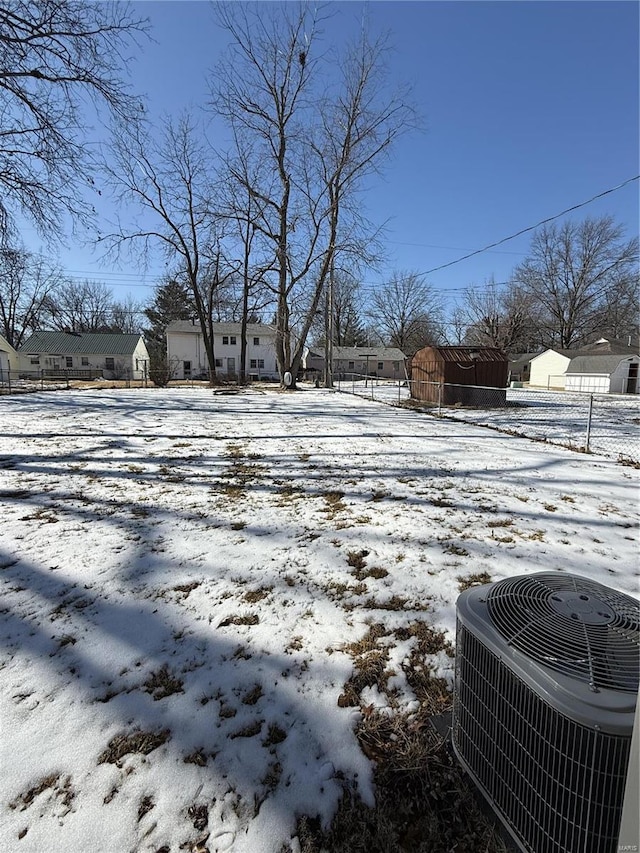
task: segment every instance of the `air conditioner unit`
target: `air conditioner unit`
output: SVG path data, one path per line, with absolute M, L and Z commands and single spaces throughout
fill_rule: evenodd
M 459 596 L 457 606 L 456 675 L 451 738 L 457 758 L 493 808 L 519 848 L 534 853 L 614 853 L 617 847 L 640 671 L 640 604 L 630 597 L 588 579 L 560 572 L 515 577 L 467 590 Z

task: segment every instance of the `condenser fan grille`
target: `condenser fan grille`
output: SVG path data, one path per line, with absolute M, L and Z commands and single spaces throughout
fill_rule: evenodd
M 509 645 L 518 649 L 530 658 L 553 670 L 587 683 L 594 689 L 608 688 L 628 692 L 638 692 L 640 665 L 640 605 L 630 597 L 592 581 L 574 576 L 555 573 L 505 579 L 492 585 L 487 594 L 487 611 L 494 627 Z

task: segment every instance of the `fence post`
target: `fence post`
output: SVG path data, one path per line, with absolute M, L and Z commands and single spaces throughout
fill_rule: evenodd
M 45 369 L 41 368 L 40 371 L 41 391 L 45 390 L 44 389 L 44 370 Z
M 441 413 L 442 395 L 443 388 L 443 384 L 441 381 L 438 385 L 438 414 L 440 417 Z
M 589 404 L 587 421 L 586 438 L 586 442 L 585 451 L 589 453 L 590 443 L 590 436 L 592 419 L 593 403 L 593 399 L 594 395 L 590 394 L 589 400 Z

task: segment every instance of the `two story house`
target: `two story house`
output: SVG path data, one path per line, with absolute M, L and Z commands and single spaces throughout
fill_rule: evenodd
M 172 378 L 179 379 L 207 378 L 209 367 L 200 324 L 195 321 L 175 321 L 169 324 L 166 329 L 168 361 L 172 371 Z M 246 356 L 246 376 L 251 380 L 279 380 L 279 374 L 276 361 L 275 344 L 275 327 L 264 324 L 250 324 L 246 328 L 247 349 Z M 240 372 L 241 362 L 241 324 L 228 322 L 213 323 L 215 370 L 217 376 L 222 379 L 236 380 Z

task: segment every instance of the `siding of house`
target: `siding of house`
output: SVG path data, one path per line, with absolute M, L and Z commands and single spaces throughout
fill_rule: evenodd
M 529 386 L 558 389 L 565 389 L 565 380 L 564 375 L 572 358 L 563 351 L 558 351 L 550 349 L 532 358 L 530 365 Z
M 3 381 L 3 374 L 8 373 L 9 370 L 13 370 L 17 368 L 19 362 L 18 355 L 14 348 L 8 343 L 4 337 L 0 335 L 0 381 Z
M 173 378 L 185 379 L 207 376 L 209 367 L 200 326 L 183 321 L 176 321 L 167 327 L 167 356 L 172 369 Z M 259 379 L 279 379 L 275 351 L 275 328 L 260 324 L 248 324 L 247 336 L 246 370 L 248 378 Z M 216 360 L 216 374 L 222 378 L 235 379 L 240 372 L 241 343 L 241 324 L 231 323 L 214 324 L 214 356 Z M 259 343 L 253 343 L 257 338 Z
M 355 376 L 362 376 L 366 375 L 397 380 L 406 378 L 405 357 L 404 353 L 397 348 L 387 347 L 344 347 L 334 346 L 333 353 L 333 374 L 336 379 L 350 379 Z M 325 356 L 316 349 L 308 352 L 304 362 L 304 369 L 309 372 L 313 371 L 323 373 L 325 369 Z
M 102 373 L 106 379 L 123 379 L 144 380 L 148 374 L 149 354 L 142 338 L 138 335 L 89 333 L 75 334 L 60 332 L 35 332 L 18 351 L 19 369 L 25 373 L 37 371 L 54 372 L 76 371 Z
M 639 383 L 637 378 L 640 360 L 640 356 L 633 356 L 626 358 L 608 355 L 598 356 L 587 356 L 578 356 L 572 360 L 567 370 L 565 387 L 567 391 L 574 391 L 590 393 L 611 393 L 615 394 L 630 393 L 640 393 Z M 629 378 L 635 376 L 635 381 Z M 636 367 L 632 368 L 635 363 Z

